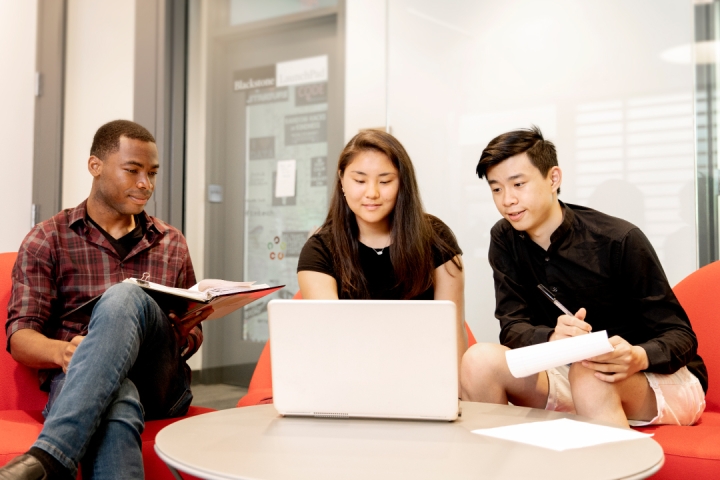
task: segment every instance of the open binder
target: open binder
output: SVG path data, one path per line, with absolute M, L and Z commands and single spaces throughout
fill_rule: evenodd
M 200 318 L 208 320 L 220 318 L 252 302 L 281 289 L 284 285 L 277 286 L 255 285 L 251 282 L 241 282 L 237 283 L 225 282 L 225 286 L 220 286 L 203 291 L 170 287 L 136 278 L 127 278 L 122 283 L 132 283 L 144 289 L 158 304 L 166 313 L 173 312 L 180 318 L 194 314 Z M 88 323 L 94 307 L 102 295 L 98 295 L 87 302 L 61 316 L 61 320 L 68 319 L 82 323 Z M 203 318 L 203 313 L 210 308 L 211 312 L 207 318 Z

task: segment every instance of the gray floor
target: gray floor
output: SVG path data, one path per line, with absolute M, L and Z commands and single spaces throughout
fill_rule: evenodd
M 247 393 L 247 388 L 224 384 L 192 384 L 193 400 L 192 405 L 213 408 L 218 410 L 231 408 L 235 407 L 239 399 Z

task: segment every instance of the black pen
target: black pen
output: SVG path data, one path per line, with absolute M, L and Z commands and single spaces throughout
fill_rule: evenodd
M 564 305 L 558 301 L 548 288 L 541 284 L 537 286 L 546 297 L 563 312 L 568 315 L 574 317 L 574 314 L 569 311 Z

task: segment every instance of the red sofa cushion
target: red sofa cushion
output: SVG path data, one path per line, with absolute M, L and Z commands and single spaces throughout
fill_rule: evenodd
M 1 348 L 0 357 L 0 385 L 2 385 L 2 395 L 0 395 L 0 410 L 26 409 L 31 410 L 42 410 L 47 402 L 47 394 L 39 390 L 37 373 L 15 362 L 6 350 L 6 338 L 5 323 L 7 319 L 7 306 L 11 291 L 11 273 L 17 254 L 13 253 L 0 253 L 0 324 L 2 328 L 0 335 Z
M 719 330 L 717 323 L 717 313 L 720 309 L 720 296 L 715 292 L 720 284 L 720 262 L 714 262 L 694 272 L 677 284 L 673 290 L 689 317 L 698 339 L 698 351 L 706 365 L 709 377 L 709 386 L 706 398 L 707 408 L 697 425 L 689 427 L 664 425 L 660 426 L 639 428 L 640 431 L 654 434 L 654 439 L 660 443 L 665 453 L 666 461 L 663 467 L 653 478 L 657 480 L 683 478 L 720 478 L 720 387 L 713 383 L 720 373 L 720 353 L 713 343 Z

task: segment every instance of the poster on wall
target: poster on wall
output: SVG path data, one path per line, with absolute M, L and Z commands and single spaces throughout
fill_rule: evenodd
M 246 341 L 267 341 L 268 335 L 266 303 L 273 298 L 290 298 L 299 290 L 296 271 L 299 254 L 308 237 L 324 222 L 327 208 L 327 56 L 296 60 L 268 67 L 234 73 L 233 89 L 246 92 L 246 177 L 244 278 L 253 279 L 263 283 L 287 285 L 283 290 L 245 307 L 243 336 Z M 248 85 L 263 85 L 257 88 L 243 88 Z M 271 81 L 273 73 L 277 76 L 276 81 Z

